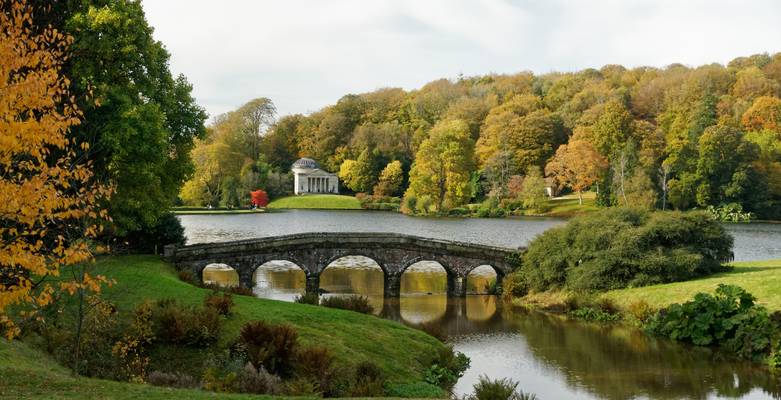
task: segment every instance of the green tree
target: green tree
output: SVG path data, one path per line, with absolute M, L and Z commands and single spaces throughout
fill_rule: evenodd
M 345 160 L 342 164 L 339 171 L 339 176 L 343 183 L 350 189 L 356 192 L 369 192 L 377 181 L 372 166 L 372 160 L 368 148 L 360 154 L 357 160 Z
M 108 205 L 116 235 L 124 235 L 131 231 L 151 229 L 175 201 L 180 189 L 193 170 L 189 155 L 193 147 L 193 140 L 204 135 L 206 114 L 195 102 L 191 94 L 192 87 L 183 76 L 173 77 L 168 67 L 169 55 L 162 44 L 154 39 L 140 2 L 121 0 L 82 0 L 50 3 L 50 12 L 45 14 L 51 24 L 74 37 L 68 61 L 62 70 L 70 79 L 70 91 L 83 113 L 84 122 L 72 130 L 78 140 L 92 144 L 88 157 L 98 178 L 113 185 L 116 191 Z
M 403 168 L 401 162 L 396 160 L 387 164 L 380 174 L 379 181 L 374 187 L 373 192 L 375 195 L 386 196 L 392 196 L 396 195 L 400 192 L 404 179 Z
M 527 171 L 526 175 L 523 180 L 522 187 L 519 196 L 523 203 L 525 209 L 538 213 L 544 212 L 546 210 L 548 202 L 546 191 L 545 179 L 542 175 L 540 168 L 536 166 L 531 166 Z
M 438 211 L 446 203 L 450 206 L 458 206 L 467 202 L 470 198 L 470 173 L 474 167 L 474 143 L 471 138 L 468 125 L 464 122 L 459 120 L 446 120 L 440 122 L 431 130 L 429 138 L 422 143 L 416 155 L 410 174 L 410 186 L 405 196 L 413 195 L 420 199 L 427 195 L 434 199 Z

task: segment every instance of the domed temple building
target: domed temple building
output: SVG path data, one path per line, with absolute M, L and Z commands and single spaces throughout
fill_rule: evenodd
M 301 158 L 293 163 L 291 169 L 294 175 L 294 192 L 296 195 L 312 193 L 338 193 L 339 182 L 337 174 L 328 172 L 321 169 L 315 161 L 309 158 Z

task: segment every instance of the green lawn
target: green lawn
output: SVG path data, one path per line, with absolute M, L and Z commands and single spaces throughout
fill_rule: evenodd
M 269 211 L 262 209 L 234 209 L 230 210 L 226 209 L 209 209 L 205 208 L 201 209 L 188 209 L 180 210 L 175 208 L 171 211 L 177 215 L 187 215 L 210 214 L 241 214 L 264 213 Z
M 781 311 L 781 260 L 773 260 L 771 261 L 762 261 L 733 263 L 734 267 L 732 271 L 721 273 L 705 278 L 690 281 L 644 287 L 618 290 L 608 292 L 604 296 L 612 299 L 619 305 L 626 306 L 636 301 L 643 300 L 658 309 L 674 303 L 679 303 L 691 300 L 697 292 L 712 292 L 720 284 L 728 284 L 737 285 L 745 289 L 758 299 L 758 303 L 763 305 L 772 311 Z
M 360 201 L 352 196 L 327 194 L 317 194 L 313 195 L 291 196 L 277 199 L 271 202 L 267 207 L 271 209 L 356 209 L 361 209 Z
M 579 204 L 578 194 L 571 194 L 551 199 L 549 202 L 550 210 L 543 215 L 547 216 L 568 217 L 573 215 L 595 211 L 599 209 L 596 203 L 596 192 L 585 192 L 583 195 L 583 205 Z
M 218 346 L 225 346 L 237 337 L 241 326 L 248 321 L 257 320 L 292 324 L 298 331 L 301 345 L 322 345 L 332 350 L 341 365 L 353 365 L 364 360 L 371 360 L 380 366 L 391 384 L 417 384 L 422 382 L 424 369 L 443 344 L 427 334 L 378 317 L 342 310 L 234 295 L 235 306 L 232 315 L 225 322 Z M 220 396 L 196 391 L 181 391 L 82 378 L 75 380 L 68 372 L 46 356 L 24 344 L 0 341 L 0 397 L 19 398 L 18 394 L 30 391 L 31 397 L 53 398 L 215 398 Z M 144 255 L 99 257 L 92 273 L 103 274 L 117 281 L 112 287 L 105 289 L 103 296 L 116 305 L 121 315 L 130 315 L 137 304 L 149 299 L 173 298 L 185 304 L 202 304 L 204 297 L 209 291 L 180 281 L 173 267 L 156 256 Z M 173 368 L 188 373 L 188 368 L 197 371 L 207 357 L 208 350 L 168 346 L 155 346 L 149 370 Z
M 141 384 L 134 384 L 72 376 L 70 372 L 44 353 L 34 349 L 21 342 L 9 342 L 0 337 L 0 399 L 124 399 L 133 400 L 138 399 L 161 400 L 174 398 L 187 399 L 268 399 L 270 396 L 248 395 L 232 395 L 195 390 L 173 389 Z

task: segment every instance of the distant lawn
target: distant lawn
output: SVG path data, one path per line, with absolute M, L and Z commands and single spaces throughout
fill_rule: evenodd
M 292 196 L 276 199 L 269 204 L 267 208 L 274 209 L 361 209 L 360 202 L 352 196 L 327 194 L 317 194 L 313 195 Z
M 585 192 L 583 195 L 583 205 L 579 204 L 578 196 L 576 193 L 554 198 L 549 201 L 550 210 L 543 215 L 550 216 L 566 217 L 598 210 L 599 208 L 596 204 L 596 192 Z
M 733 263 L 734 269 L 729 272 L 721 273 L 697 280 L 644 287 L 611 291 L 604 295 L 623 307 L 640 300 L 645 301 L 655 308 L 662 308 L 673 303 L 679 303 L 691 300 L 697 292 L 713 292 L 719 284 L 728 284 L 737 285 L 745 289 L 757 298 L 759 304 L 763 305 L 772 311 L 781 311 L 781 259 L 777 260 Z

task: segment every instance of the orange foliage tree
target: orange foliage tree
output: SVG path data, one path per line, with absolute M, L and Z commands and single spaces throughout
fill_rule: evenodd
M 265 207 L 269 204 L 269 199 L 267 193 L 263 190 L 259 189 L 250 193 L 251 195 L 251 201 L 254 206 L 261 207 Z
M 109 194 L 109 189 L 95 184 L 89 165 L 81 163 L 77 153 L 87 151 L 87 143 L 77 145 L 68 136 L 69 128 L 79 123 L 80 115 L 68 93 L 69 81 L 59 73 L 70 38 L 50 28 L 35 33 L 30 8 L 24 0 L 13 0 L 0 11 L 0 133 L 0 329 L 9 338 L 19 333 L 19 329 L 8 313 L 9 307 L 18 306 L 22 316 L 29 316 L 32 311 L 51 302 L 54 288 L 46 278 L 58 275 L 62 266 L 83 263 L 91 258 L 87 240 L 97 234 L 101 226 L 100 221 L 108 218 L 105 211 L 98 208 L 98 203 Z M 60 284 L 60 288 L 67 292 L 99 291 L 103 277 L 82 274 L 81 279 Z
M 579 197 L 579 203 L 582 204 L 582 191 L 586 190 L 598 180 L 600 175 L 608 166 L 607 160 L 603 157 L 599 153 L 592 144 L 585 140 L 577 139 L 570 141 L 568 144 L 560 146 L 551 160 L 546 166 L 545 170 L 546 174 L 552 176 L 559 184 L 568 186 L 577 192 Z

